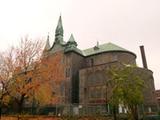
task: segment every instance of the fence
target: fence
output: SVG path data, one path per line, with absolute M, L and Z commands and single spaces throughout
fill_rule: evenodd
M 86 105 L 82 104 L 81 105 L 79 104 L 66 104 L 62 105 L 58 104 L 54 104 L 56 105 L 41 107 L 27 107 L 23 108 L 22 113 L 22 114 L 39 115 L 53 115 L 60 116 L 64 115 L 69 116 L 83 116 L 94 115 L 98 115 L 96 114 L 101 115 L 108 114 L 107 107 L 105 104 L 100 105 L 94 104 L 84 104 Z M 7 109 L 8 108 L 3 108 L 2 110 L 2 114 L 17 114 L 17 112 L 15 110 L 11 108 Z
M 105 115 L 112 114 L 112 106 L 107 104 L 56 104 L 51 106 L 35 107 L 27 107 L 23 108 L 22 114 L 37 115 L 47 115 L 64 116 L 82 116 Z M 150 113 L 154 113 L 158 111 L 156 106 L 152 106 L 148 108 L 147 106 L 139 106 L 139 114 Z M 3 108 L 2 110 L 2 114 L 19 114 L 14 109 L 10 108 Z M 117 114 L 118 112 L 118 107 L 117 109 Z M 152 109 L 152 111 L 149 110 Z M 123 110 L 122 110 L 123 112 L 125 111 Z

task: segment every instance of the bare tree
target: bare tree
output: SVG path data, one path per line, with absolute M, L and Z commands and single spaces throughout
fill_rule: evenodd
M 1 53 L 0 54 L 0 116 L 1 118 L 2 106 L 6 105 L 4 106 L 7 106 L 8 105 L 10 98 L 9 94 L 11 90 L 9 86 L 10 86 L 10 81 L 12 74 L 14 70 L 14 66 L 15 62 L 13 53 L 13 49 L 15 48 L 11 47 L 8 51 Z

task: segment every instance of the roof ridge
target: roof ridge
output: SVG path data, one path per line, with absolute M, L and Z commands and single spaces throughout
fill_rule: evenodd
M 104 52 L 119 51 L 129 52 L 132 53 L 132 52 L 115 44 L 110 42 L 109 42 L 107 43 L 106 43 L 99 45 L 99 49 L 94 49 L 94 47 L 93 47 L 86 49 L 82 50 L 85 56 L 87 56 L 100 53 Z
M 125 51 L 130 51 L 126 49 L 113 43 L 111 42 L 106 43 L 109 44 L 110 44 L 122 49 L 127 50 Z

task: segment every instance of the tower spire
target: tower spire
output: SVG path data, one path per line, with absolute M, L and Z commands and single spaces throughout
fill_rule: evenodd
M 75 42 L 75 40 L 73 36 L 73 35 L 72 33 L 69 39 L 69 42 Z
M 49 50 L 50 49 L 49 36 L 49 32 L 48 34 L 46 44 L 44 50 Z
M 61 15 L 60 15 L 57 26 L 55 32 L 55 42 L 60 43 L 63 41 L 63 28 Z
M 71 34 L 71 35 L 68 42 L 67 43 L 68 47 L 77 47 L 77 44 L 73 36 L 73 34 Z

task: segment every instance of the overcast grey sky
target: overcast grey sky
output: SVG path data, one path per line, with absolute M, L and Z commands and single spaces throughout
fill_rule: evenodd
M 16 44 L 21 38 L 27 34 L 33 38 L 41 38 L 46 39 L 46 38 L 49 31 L 51 38 L 50 43 L 53 43 L 54 33 L 57 24 L 58 18 L 61 13 L 62 17 L 62 20 L 64 28 L 64 38 L 66 42 L 69 38 L 72 32 L 79 46 L 79 48 L 84 49 L 89 47 L 93 47 L 98 40 L 100 44 L 108 42 L 112 42 L 137 54 L 137 65 L 142 66 L 140 53 L 139 46 L 143 44 L 145 47 L 146 55 L 149 69 L 150 69 L 154 72 L 155 84 L 156 89 L 160 89 L 160 53 L 159 55 L 160 47 L 160 0 L 0 0 L 0 50 L 6 49 L 9 45 Z

